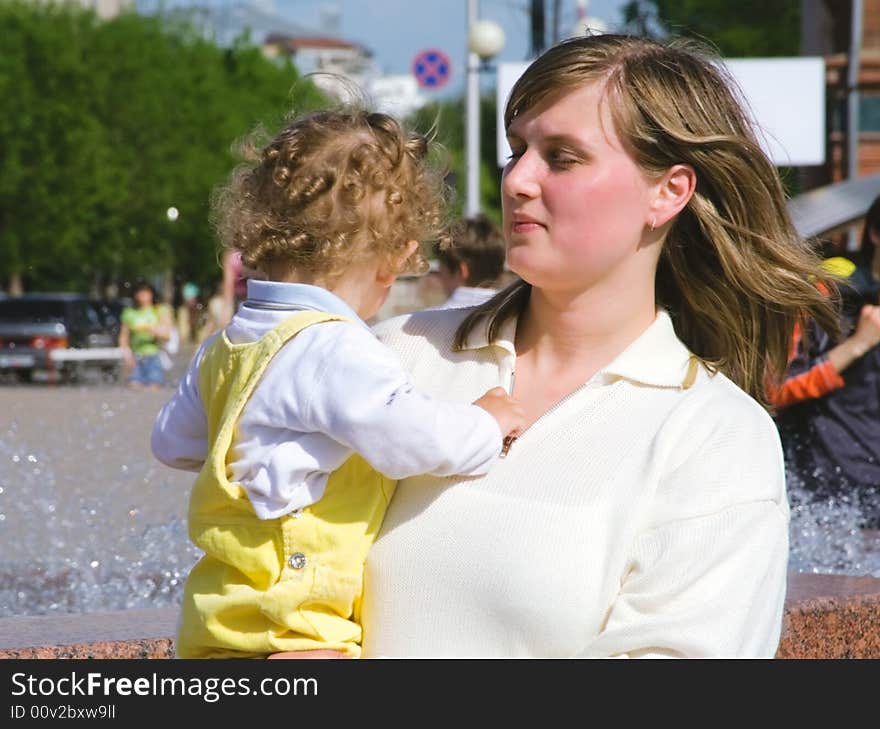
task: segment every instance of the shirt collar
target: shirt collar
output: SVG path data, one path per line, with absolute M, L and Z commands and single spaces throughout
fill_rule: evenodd
M 446 301 L 443 306 L 453 308 L 462 308 L 482 304 L 497 293 L 496 289 L 480 287 L 459 286 L 453 292 Z
M 649 386 L 662 387 L 689 388 L 696 374 L 695 368 L 697 360 L 677 337 L 669 314 L 663 309 L 658 309 L 655 319 L 647 329 L 610 363 L 597 372 L 595 376 L 607 384 L 619 379 L 625 379 Z M 488 342 L 488 319 L 481 319 L 461 349 L 465 350 L 496 346 L 515 356 L 515 337 L 517 317 L 510 317 L 501 327 L 494 342 Z
M 242 306 L 251 305 L 256 308 L 276 308 L 272 306 L 260 307 L 261 304 L 275 305 L 280 308 L 289 308 L 293 310 L 300 310 L 304 309 L 325 312 L 345 317 L 369 330 L 368 326 L 345 301 L 328 290 L 315 285 L 248 279 L 247 284 L 247 299 Z

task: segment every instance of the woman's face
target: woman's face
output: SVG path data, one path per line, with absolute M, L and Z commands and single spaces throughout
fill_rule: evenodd
M 507 132 L 513 155 L 502 173 L 503 228 L 507 244 L 507 261 L 510 268 L 533 286 L 548 290 L 582 291 L 604 280 L 624 286 L 641 286 L 653 282 L 660 245 L 639 246 L 652 218 L 649 206 L 657 191 L 617 138 L 601 84 L 592 83 L 571 91 L 556 93 L 514 119 Z
M 153 297 L 152 293 L 149 289 L 143 288 L 138 290 L 134 293 L 133 297 L 136 304 L 139 308 L 143 308 L 151 306 L 153 303 Z

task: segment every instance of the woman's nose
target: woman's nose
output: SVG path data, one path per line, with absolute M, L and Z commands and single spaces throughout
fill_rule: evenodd
M 534 197 L 538 195 L 540 190 L 532 159 L 526 153 L 511 160 L 505 170 L 502 177 L 502 192 L 511 197 Z

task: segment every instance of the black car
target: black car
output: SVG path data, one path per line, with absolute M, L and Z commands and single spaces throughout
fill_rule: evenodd
M 20 380 L 31 380 L 37 372 L 43 373 L 50 382 L 60 379 L 75 381 L 89 370 L 98 371 L 113 380 L 118 378 L 121 360 L 116 338 L 102 323 L 98 313 L 85 295 L 71 293 L 34 293 L 22 296 L 0 299 L 0 373 L 14 373 Z
M 115 342 L 117 340 L 121 326 L 121 317 L 124 309 L 135 305 L 132 299 L 128 298 L 120 299 L 90 299 L 90 302 L 95 309 L 103 326 L 113 337 Z

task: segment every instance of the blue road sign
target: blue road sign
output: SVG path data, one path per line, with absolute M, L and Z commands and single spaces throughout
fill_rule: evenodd
M 449 57 L 442 51 L 435 49 L 428 49 L 416 54 L 412 64 L 412 71 L 418 83 L 422 88 L 437 89 L 443 86 L 449 81 L 451 73 L 451 63 Z

